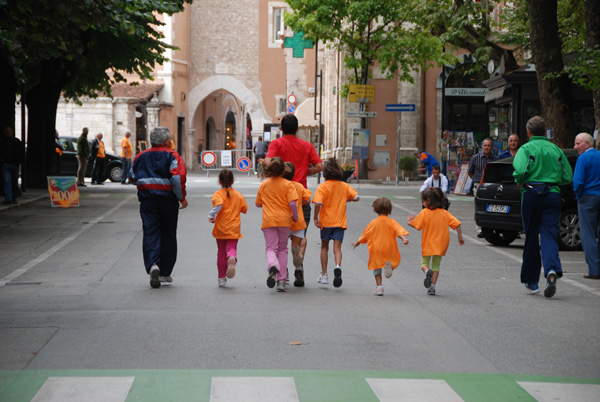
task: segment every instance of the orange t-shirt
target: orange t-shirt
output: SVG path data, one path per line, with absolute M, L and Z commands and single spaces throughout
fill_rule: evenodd
M 132 145 L 130 141 L 127 137 L 124 137 L 121 142 L 121 155 L 119 155 L 123 158 L 132 158 L 133 154 L 133 150 Z
M 326 180 L 324 183 L 320 184 L 316 191 L 312 202 L 322 204 L 319 217 L 321 224 L 321 228 L 338 227 L 345 229 L 347 228 L 346 207 L 347 200 L 352 200 L 359 194 L 351 186 L 344 182 L 336 180 Z
M 297 182 L 291 182 L 294 186 L 297 193 L 297 199 L 296 199 L 298 207 L 298 222 L 292 222 L 291 231 L 304 230 L 307 226 L 303 215 L 302 202 L 304 200 L 310 200 L 312 192 L 305 188 L 301 183 Z
M 96 157 L 99 158 L 105 158 L 105 146 L 103 142 L 104 141 L 99 141 L 98 147 L 98 151 Z
M 358 240 L 358 243 L 367 243 L 369 252 L 368 270 L 374 270 L 379 269 L 384 267 L 386 262 L 389 261 L 394 269 L 399 265 L 401 258 L 398 248 L 396 237 L 405 236 L 410 235 L 398 222 L 386 215 L 380 215 L 369 223 Z
M 444 256 L 449 246 L 449 226 L 455 229 L 462 223 L 445 209 L 439 208 L 432 210 L 425 207 L 417 216 L 410 224 L 410 225 L 419 230 L 423 229 L 421 242 L 422 248 L 422 256 L 430 256 L 435 255 Z
M 222 205 L 222 208 L 216 217 L 214 227 L 212 234 L 217 239 L 239 239 L 243 237 L 241 233 L 241 224 L 240 213 L 246 213 L 248 208 L 246 200 L 237 190 L 230 188 L 228 189 L 222 189 L 215 192 L 212 197 L 212 201 L 213 207 Z M 226 192 L 229 191 L 229 198 Z
M 291 182 L 281 177 L 272 177 L 263 182 L 259 188 L 256 199 L 256 204 L 261 205 L 263 210 L 262 215 L 262 224 L 261 229 L 272 227 L 291 227 L 292 223 L 292 212 L 289 207 L 288 203 L 292 201 L 296 201 L 298 196 L 294 186 Z

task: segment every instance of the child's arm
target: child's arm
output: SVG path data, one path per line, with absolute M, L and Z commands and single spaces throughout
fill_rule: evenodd
M 321 224 L 319 218 L 319 214 L 322 206 L 323 205 L 319 203 L 315 203 L 314 221 L 315 225 L 317 228 L 321 228 Z
M 357 202 L 361 199 L 360 198 L 357 194 L 356 197 L 353 199 L 347 199 L 347 202 Z
M 458 225 L 456 229 L 458 236 L 458 241 L 460 246 L 464 245 L 465 243 L 463 238 L 462 235 L 461 225 Z
M 213 207 L 208 216 L 208 221 L 211 223 L 215 223 L 216 217 L 222 208 L 222 205 L 218 205 L 214 207 Z
M 407 218 L 407 224 L 409 224 L 410 225 L 413 220 L 414 222 L 415 216 L 416 215 L 410 214 L 409 214 Z
M 360 244 L 358 241 L 356 242 L 351 243 L 351 245 L 353 248 L 353 249 L 359 246 Z
M 294 199 L 294 201 L 290 201 L 288 204 L 292 213 L 292 218 L 293 222 L 297 222 L 298 220 L 298 208 L 297 203 Z
M 402 241 L 404 245 L 408 245 L 409 241 L 408 240 L 405 236 L 399 236 L 399 237 Z

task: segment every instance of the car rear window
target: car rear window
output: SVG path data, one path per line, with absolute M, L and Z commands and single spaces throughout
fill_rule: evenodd
M 515 183 L 513 175 L 514 170 L 512 164 L 508 163 L 490 163 L 486 165 L 484 173 L 483 182 L 488 183 Z

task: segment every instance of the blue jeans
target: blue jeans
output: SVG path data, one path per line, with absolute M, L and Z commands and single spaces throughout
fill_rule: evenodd
M 441 173 L 445 176 L 447 176 L 447 173 L 448 161 L 440 160 L 440 165 Z
M 4 195 L 6 201 L 16 201 L 16 195 L 13 195 L 13 187 L 18 181 L 18 172 L 19 174 L 18 164 L 4 162 L 2 166 L 2 171 L 4 183 Z
M 582 244 L 588 266 L 589 275 L 600 275 L 600 196 L 588 195 L 583 195 L 578 201 L 579 220 Z
M 132 166 L 131 159 L 123 158 L 121 158 L 122 164 L 122 175 L 121 182 L 122 184 L 126 183 L 127 180 L 129 176 L 129 172 Z
M 526 192 L 522 196 L 521 202 L 523 225 L 526 237 L 525 241 L 521 271 L 521 282 L 531 284 L 539 282 L 540 273 L 543 260 L 544 276 L 552 269 L 557 273 L 558 277 L 562 277 L 562 269 L 559 254 L 557 239 L 561 209 L 560 193 L 551 192 L 539 198 L 534 198 Z
M 178 201 L 174 198 L 153 198 L 140 201 L 140 213 L 143 225 L 143 255 L 146 272 L 149 273 L 151 267 L 155 263 L 160 269 L 160 276 L 170 276 L 176 261 L 177 253 L 177 240 L 176 236 L 179 206 Z

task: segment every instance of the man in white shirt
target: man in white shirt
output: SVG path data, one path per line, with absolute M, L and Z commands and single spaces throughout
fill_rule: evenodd
M 442 192 L 446 194 L 448 190 L 448 181 L 446 177 L 442 173 L 441 175 L 441 170 L 439 165 L 434 165 L 432 168 L 432 176 L 426 179 L 420 189 L 421 194 L 425 190 L 429 188 L 433 188 L 437 187 L 441 188 Z

